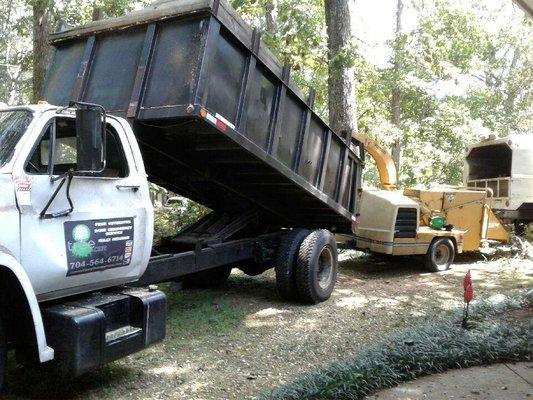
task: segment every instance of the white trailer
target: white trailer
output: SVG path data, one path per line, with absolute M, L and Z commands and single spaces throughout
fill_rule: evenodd
M 495 139 L 491 138 L 470 146 L 466 153 L 463 180 L 464 186 L 474 188 L 488 188 L 494 193 L 493 208 L 498 216 L 507 222 L 511 222 L 517 225 L 533 223 L 533 134 L 514 134 L 507 137 Z

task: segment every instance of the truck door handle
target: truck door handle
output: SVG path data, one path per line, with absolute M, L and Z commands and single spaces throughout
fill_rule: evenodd
M 132 190 L 133 192 L 137 192 L 140 188 L 140 186 L 138 185 L 116 185 L 116 188 L 119 190 Z

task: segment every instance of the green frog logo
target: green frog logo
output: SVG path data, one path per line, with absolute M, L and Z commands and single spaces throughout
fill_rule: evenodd
M 88 257 L 93 253 L 93 249 L 89 241 L 91 237 L 91 230 L 87 225 L 83 224 L 78 224 L 73 228 L 72 232 L 72 236 L 75 242 L 72 244 L 71 251 L 73 255 L 79 258 L 84 258 Z

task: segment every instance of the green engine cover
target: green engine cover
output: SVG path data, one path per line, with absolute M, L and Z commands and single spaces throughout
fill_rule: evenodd
M 445 217 L 438 216 L 436 217 L 431 218 L 430 223 L 430 227 L 433 229 L 438 230 L 442 230 L 445 224 L 446 224 L 446 220 Z

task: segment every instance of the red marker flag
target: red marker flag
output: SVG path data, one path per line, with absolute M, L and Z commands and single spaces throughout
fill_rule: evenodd
M 463 280 L 463 286 L 465 291 L 467 290 L 468 286 L 472 286 L 472 283 L 470 270 L 469 269 L 465 276 Z
M 464 301 L 467 303 L 471 302 L 473 298 L 473 287 L 471 284 L 466 287 L 464 295 Z

